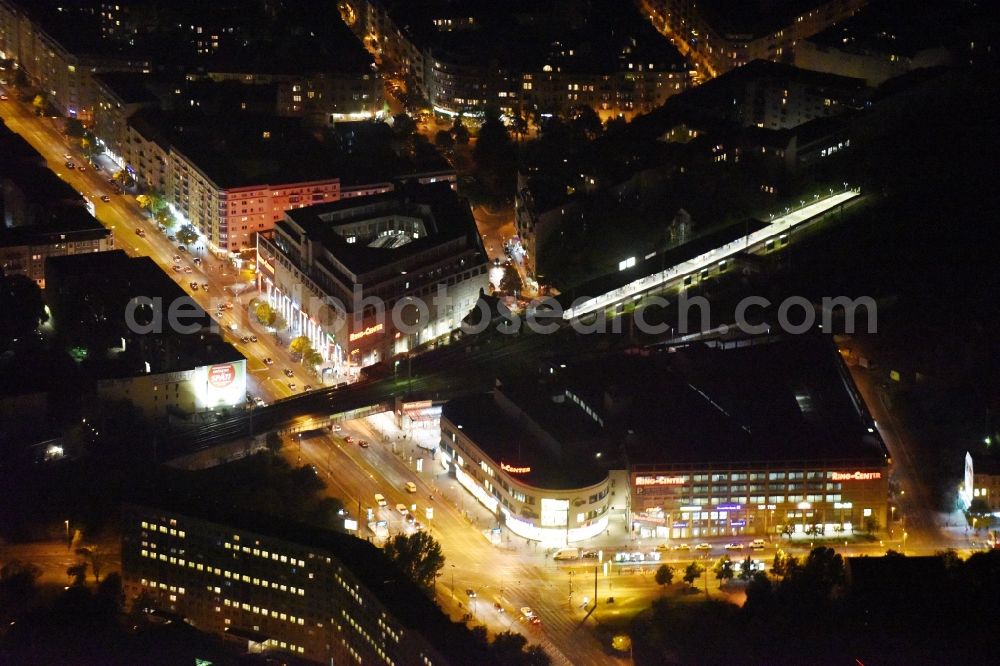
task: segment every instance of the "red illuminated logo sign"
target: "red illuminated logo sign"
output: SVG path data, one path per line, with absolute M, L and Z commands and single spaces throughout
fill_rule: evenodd
M 211 385 L 216 388 L 225 388 L 229 386 L 235 381 L 236 373 L 234 365 L 230 364 L 222 365 L 210 366 L 208 380 Z
M 881 478 L 881 472 L 863 472 L 857 471 L 853 473 L 832 472 L 832 481 L 839 481 L 872 480 Z

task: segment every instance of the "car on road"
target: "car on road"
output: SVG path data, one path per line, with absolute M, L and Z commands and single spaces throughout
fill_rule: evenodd
M 172 235 L 169 235 L 168 238 L 169 241 L 174 242 L 176 241 L 176 236 Z
M 86 170 L 86 166 L 82 165 L 81 165 L 76 169 L 80 172 L 85 172 Z
M 250 335 L 249 338 L 251 343 L 257 343 L 258 341 L 258 339 L 256 335 Z
M 405 517 L 406 522 L 410 524 L 415 524 L 415 518 L 413 514 L 412 513 L 408 513 Z
M 350 444 L 354 442 L 354 438 L 352 436 L 348 435 L 344 437 L 345 442 Z
M 201 286 L 205 291 L 208 291 L 209 289 L 209 284 L 207 283 L 202 283 Z
M 73 156 L 69 154 L 64 154 L 64 157 L 67 161 L 71 161 L 73 158 Z
M 712 548 L 712 546 L 708 543 L 703 543 L 696 544 L 695 548 L 696 550 L 700 550 L 704 551 L 713 549 Z
M 176 254 L 172 256 L 174 262 L 176 263 L 181 261 L 181 257 L 178 255 Z
M 313 387 L 310 385 L 305 385 L 303 388 L 303 392 L 307 392 L 313 390 Z
M 289 390 L 294 391 L 297 389 L 296 384 L 294 383 L 289 382 L 288 385 Z
M 273 360 L 271 357 L 267 357 L 263 359 L 264 364 L 269 366 L 273 364 Z
M 74 169 L 76 165 L 72 162 L 71 161 L 67 161 L 65 164 L 66 168 L 70 169 Z
M 470 599 L 473 599 L 477 597 L 477 593 L 473 589 L 469 588 L 465 590 L 467 595 Z
M 175 264 L 175 265 L 172 266 L 172 269 L 176 272 L 181 272 L 181 266 Z
M 676 544 L 673 546 L 673 550 L 682 551 L 691 551 L 691 545 L 684 543 L 680 544 Z
M 727 550 L 744 550 L 744 544 L 735 542 L 731 542 L 726 544 L 724 548 Z
M 193 272 L 193 270 L 190 266 L 186 266 L 185 268 L 184 266 L 184 273 L 189 274 Z
M 202 261 L 200 257 L 195 257 L 191 260 L 197 265 L 200 265 Z
M 384 496 L 380 493 L 376 493 L 374 496 L 375 500 L 379 507 L 387 507 L 387 502 Z
M 588 551 L 584 553 L 583 553 L 582 557 L 585 559 L 598 559 L 599 555 L 597 551 Z
M 369 442 L 366 440 L 360 440 L 359 439 L 358 444 L 361 448 L 369 448 Z
M 406 483 L 404 487 L 407 492 L 411 493 L 415 493 L 417 492 L 417 488 L 414 482 L 410 481 Z
M 530 607 L 523 607 L 520 609 L 523 619 L 533 625 L 539 625 L 541 622 L 540 618 L 538 617 Z
M 187 250 L 186 246 L 182 245 L 178 245 L 177 248 L 178 251 L 183 253 L 187 253 L 188 250 Z
M 505 612 L 502 604 L 498 602 L 494 602 L 493 606 L 495 610 L 498 614 L 502 614 Z
M 199 287 L 198 283 L 194 282 L 190 282 L 189 285 L 192 290 L 196 291 L 200 288 Z
M 105 194 L 100 196 L 100 200 L 105 203 L 109 203 L 110 201 L 110 196 Z
M 749 547 L 753 550 L 761 550 L 765 548 L 765 543 L 764 539 L 754 539 L 751 543 Z
M 254 404 L 258 407 L 264 407 L 268 404 L 260 397 L 258 396 L 254 398 Z
M 0 101 L 6 101 L 8 100 L 8 96 L 5 94 L 0 93 Z
M 139 237 L 144 238 L 146 235 L 145 231 L 141 229 L 136 229 L 136 235 Z
M 246 336 L 244 336 L 240 338 L 241 343 L 245 344 L 249 342 L 249 338 Z
M 409 513 L 407 508 L 406 505 L 402 504 L 403 503 L 398 503 L 395 508 L 401 515 L 405 516 Z
M 294 372 L 290 369 L 287 368 L 283 369 L 283 373 L 285 376 L 290 378 L 294 376 Z

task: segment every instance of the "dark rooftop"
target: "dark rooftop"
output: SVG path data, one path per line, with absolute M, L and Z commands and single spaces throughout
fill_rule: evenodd
M 593 420 L 567 399 L 563 392 L 545 391 L 545 387 L 519 382 L 487 394 L 480 394 L 449 401 L 442 407 L 442 415 L 458 427 L 481 449 L 497 463 L 530 468 L 529 472 L 517 475 L 519 480 L 536 487 L 553 490 L 580 488 L 598 483 L 607 477 L 608 468 L 604 463 L 610 463 L 615 454 L 608 436 Z
M 220 188 L 231 188 L 267 184 L 275 185 L 337 178 L 343 169 L 336 159 L 337 153 L 325 146 L 304 130 L 298 119 L 259 115 L 227 116 L 224 122 L 217 116 L 183 112 L 143 116 L 147 120 L 164 123 L 159 128 L 174 149 L 186 156 Z
M 630 463 L 734 463 L 750 461 L 845 460 L 881 464 L 885 461 L 880 442 L 868 432 L 863 408 L 855 403 L 856 391 L 832 342 L 822 335 L 806 335 L 750 341 L 756 344 L 724 349 L 696 345 L 650 355 L 612 355 L 556 372 L 556 380 L 599 407 L 605 399 L 620 412 L 620 417 L 605 416 L 607 424 L 615 423 L 620 431 L 633 433 L 623 439 Z
M 147 89 L 147 84 L 150 80 L 150 75 L 138 72 L 106 72 L 93 75 L 95 81 L 110 91 L 124 104 L 134 104 L 155 103 L 158 99 Z
M 446 181 L 426 185 L 410 184 L 400 186 L 391 192 L 360 198 L 353 198 L 291 210 L 285 213 L 289 220 L 302 227 L 311 240 L 319 243 L 357 276 L 450 241 L 465 238 L 469 247 L 480 247 L 477 230 L 468 202 L 456 194 Z M 342 226 L 372 219 L 393 215 L 418 219 L 424 227 L 419 237 L 396 247 L 372 246 L 364 239 L 349 243 L 339 230 Z M 278 228 L 288 229 L 287 222 L 278 222 Z
M 791 25 L 795 18 L 825 4 L 825 0 L 699 0 L 697 6 L 710 26 L 724 36 L 739 36 L 758 37 L 770 34 Z
M 461 664 L 466 656 L 473 652 L 470 633 L 461 625 L 452 623 L 432 601 L 388 560 L 380 549 L 368 542 L 346 534 L 322 529 L 265 514 L 251 513 L 203 498 L 183 498 L 168 492 L 157 494 L 150 492 L 144 497 L 131 499 L 150 508 L 176 512 L 191 517 L 322 550 L 337 559 L 380 601 L 393 616 L 407 628 L 418 633 L 452 663 Z
M 87 359 L 94 375 L 102 378 L 177 371 L 203 365 L 243 360 L 244 356 L 214 332 L 212 319 L 149 257 L 129 257 L 123 250 L 51 257 L 46 260 L 46 299 L 53 311 L 54 325 L 61 335 L 71 337 L 73 332 L 97 326 L 106 337 L 115 341 L 124 336 L 129 341 L 124 352 L 103 358 L 93 356 Z M 142 334 L 132 332 L 125 321 L 126 305 L 136 297 L 160 298 L 163 310 L 162 332 Z M 167 308 L 182 301 L 185 314 L 179 323 L 198 326 L 196 332 L 184 333 L 173 329 L 168 322 Z M 135 314 L 137 320 L 144 320 L 142 311 Z

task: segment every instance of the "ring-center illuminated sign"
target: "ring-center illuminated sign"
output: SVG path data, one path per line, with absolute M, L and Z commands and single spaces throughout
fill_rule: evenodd
M 506 463 L 500 462 L 500 468 L 504 471 L 514 474 L 526 474 L 531 472 L 531 466 L 512 466 Z
M 384 324 L 380 323 L 368 327 L 360 331 L 350 333 L 349 340 L 352 342 L 383 330 Z
M 839 481 L 868 480 L 881 479 L 881 472 L 863 472 L 857 471 L 853 473 L 832 472 L 832 481 Z
M 675 485 L 683 485 L 686 481 L 685 477 L 681 476 L 672 476 L 659 475 L 655 476 L 638 476 L 634 479 L 637 486 L 652 486 Z

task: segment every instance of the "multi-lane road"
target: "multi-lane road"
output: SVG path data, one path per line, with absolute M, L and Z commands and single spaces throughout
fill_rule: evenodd
M 36 117 L 31 106 L 17 100 L 17 95 L 11 89 L 8 100 L 0 101 L 0 116 L 9 128 L 23 137 L 44 157 L 52 171 L 94 204 L 96 217 L 104 226 L 112 231 L 116 247 L 133 256 L 149 256 L 202 307 L 214 317 L 219 303 L 233 303 L 233 308 L 217 319 L 221 333 L 248 358 L 248 391 L 268 401 L 301 393 L 305 386 L 321 384 L 316 377 L 294 362 L 286 349 L 287 336 L 281 343 L 246 313 L 245 305 L 254 294 L 254 286 L 243 280 L 234 265 L 205 251 L 195 253 L 201 263 L 196 263 L 191 253 L 179 250 L 178 243 L 172 242 L 137 204 L 134 196 L 114 194 L 115 187 L 106 181 L 112 176 L 107 157 L 98 161 L 106 167 L 99 170 L 90 165 L 71 139 L 62 133 L 54 119 Z M 67 168 L 67 161 L 87 167 L 86 171 Z M 255 334 L 258 342 L 242 343 L 241 338 Z M 292 378 L 283 374 L 286 369 L 293 371 Z M 108 203 L 101 200 L 102 194 L 110 197 Z M 191 288 L 192 281 L 200 286 L 196 290 Z M 273 364 L 264 364 L 266 358 L 272 359 Z

